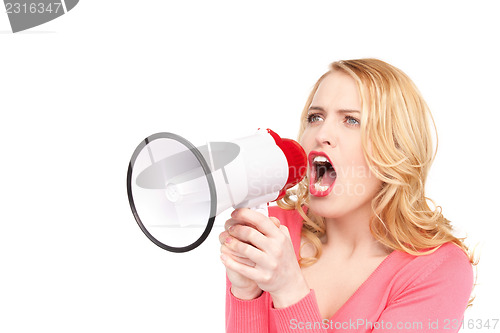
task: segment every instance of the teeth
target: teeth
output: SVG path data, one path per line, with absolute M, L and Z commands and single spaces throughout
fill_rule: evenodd
M 324 163 L 328 162 L 329 163 L 328 159 L 324 156 L 316 156 L 313 160 L 313 162 L 318 163 Z
M 323 186 L 318 183 L 317 183 L 315 184 L 314 184 L 316 191 L 324 192 L 324 191 L 328 190 L 329 186 Z
M 335 170 L 332 165 L 328 158 L 325 156 L 318 155 L 313 158 L 312 162 L 312 166 L 315 171 L 315 178 L 314 189 L 318 192 L 325 192 L 334 184 L 321 185 L 324 176 L 326 175 L 331 178 L 336 178 Z

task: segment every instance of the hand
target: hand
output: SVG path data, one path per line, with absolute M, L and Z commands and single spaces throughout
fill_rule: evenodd
M 236 297 L 243 300 L 250 300 L 256 298 L 261 295 L 262 291 L 255 282 L 241 274 L 231 269 L 226 266 L 226 273 L 228 278 L 231 283 L 231 292 Z M 227 231 L 230 227 L 234 225 L 234 220 L 228 220 L 225 225 L 225 231 L 219 235 L 219 240 L 221 244 L 221 259 L 224 263 L 229 259 L 242 264 L 254 267 L 255 263 L 242 255 L 233 251 L 227 246 L 233 239 Z
M 228 278 L 232 283 L 231 291 L 235 297 L 246 300 L 253 299 L 261 295 L 262 291 L 255 282 L 233 270 L 226 267 L 226 271 Z M 240 263 L 251 267 L 255 267 L 255 263 L 243 255 L 232 250 L 227 245 L 234 239 L 227 230 L 234 226 L 238 221 L 231 219 L 225 222 L 225 231 L 219 235 L 219 240 L 221 244 L 221 258 L 224 263 L 229 258 Z M 272 217 L 270 218 L 279 229 L 280 223 L 277 218 Z M 249 227 L 253 227 L 250 224 Z
M 278 220 L 274 218 L 269 218 L 257 212 L 246 209 L 238 209 L 233 212 L 232 217 L 226 224 L 229 239 L 225 242 L 225 246 L 231 255 L 223 258 L 226 269 L 255 283 L 261 289 L 270 293 L 276 308 L 286 307 L 294 304 L 307 295 L 310 291 L 303 276 L 296 258 L 288 229 L 284 226 L 279 225 Z M 243 263 L 238 259 L 243 259 Z

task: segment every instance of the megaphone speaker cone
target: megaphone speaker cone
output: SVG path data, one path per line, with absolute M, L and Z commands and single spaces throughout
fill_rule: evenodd
M 173 133 L 158 133 L 148 137 L 141 142 L 135 150 L 130 162 L 127 175 L 127 189 L 129 202 L 134 216 L 141 229 L 150 240 L 160 247 L 171 252 L 184 252 L 194 249 L 204 241 L 212 229 L 216 213 L 217 201 L 215 184 L 208 164 L 200 151 L 187 140 Z

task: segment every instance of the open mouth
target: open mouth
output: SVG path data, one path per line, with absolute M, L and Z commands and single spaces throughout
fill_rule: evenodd
M 336 179 L 337 175 L 336 171 L 327 155 L 322 152 L 311 151 L 309 155 L 310 176 L 309 185 L 309 190 L 312 195 L 319 197 L 327 196 L 332 190 Z

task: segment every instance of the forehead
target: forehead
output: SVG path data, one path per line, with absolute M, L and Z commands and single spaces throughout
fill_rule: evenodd
M 328 110 L 345 109 L 361 110 L 361 101 L 357 85 L 353 78 L 349 76 L 349 75 L 339 71 L 334 71 L 326 76 L 319 85 L 312 101 L 311 106 L 320 106 Z

